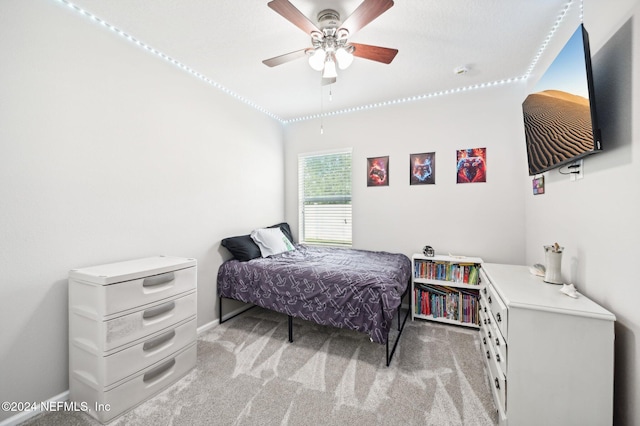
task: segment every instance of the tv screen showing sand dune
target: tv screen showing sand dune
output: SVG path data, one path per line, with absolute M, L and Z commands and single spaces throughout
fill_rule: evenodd
M 532 92 L 522 103 L 529 170 L 529 174 L 534 175 L 569 162 L 576 158 L 594 151 L 594 141 L 591 105 L 589 100 L 588 69 L 585 57 L 585 46 L 583 42 L 583 28 L 581 24 L 535 86 Z
M 529 95 L 523 104 L 524 123 L 530 174 L 536 174 L 556 164 L 561 163 L 585 152 L 593 150 L 594 145 L 589 104 L 588 100 L 565 92 L 557 91 L 546 91 Z

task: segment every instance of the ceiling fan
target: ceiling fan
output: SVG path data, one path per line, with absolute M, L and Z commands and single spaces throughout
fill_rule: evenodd
M 261 61 L 266 65 L 272 67 L 294 60 L 307 57 L 310 65 L 314 70 L 322 71 L 323 84 L 329 84 L 336 81 L 337 73 L 336 66 L 341 69 L 345 69 L 352 63 L 354 56 L 387 64 L 391 63 L 399 50 L 383 47 L 349 42 L 348 38 L 375 19 L 394 5 L 394 0 L 364 0 L 358 7 L 345 21 L 341 23 L 339 13 L 331 9 L 322 10 L 317 17 L 318 25 L 313 23 L 287 0 L 273 0 L 268 3 L 269 7 L 302 30 L 310 35 L 312 47 L 299 50 Z

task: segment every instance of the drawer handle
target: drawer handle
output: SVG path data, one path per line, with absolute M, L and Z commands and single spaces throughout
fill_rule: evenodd
M 491 304 L 492 302 L 491 296 L 489 296 L 488 299 L 488 303 Z
M 145 310 L 143 314 L 143 319 L 147 319 L 155 317 L 170 311 L 175 308 L 175 301 L 171 301 L 162 305 Z
M 496 316 L 497 321 L 500 322 L 501 322 L 501 314 L 499 313 L 497 313 Z
M 151 370 L 144 374 L 143 379 L 144 383 L 149 382 L 155 379 L 162 374 L 171 368 L 175 365 L 175 357 L 169 361 Z
M 498 378 L 495 378 L 495 387 L 498 389 L 500 389 L 499 381 Z
M 488 331 L 488 337 L 491 338 L 491 331 Z
M 143 287 L 151 287 L 167 283 L 172 281 L 176 278 L 174 272 L 169 272 L 171 273 L 167 273 L 150 277 L 145 278 L 143 281 Z
M 495 342 L 496 340 L 496 346 L 500 346 L 500 342 L 499 338 L 496 338 Z
M 490 359 L 490 352 L 488 351 L 486 352 L 487 356 L 487 359 Z
M 496 360 L 499 362 L 501 362 L 501 359 L 499 354 L 496 354 Z
M 143 347 L 143 351 L 148 351 L 157 347 L 168 341 L 169 341 L 175 337 L 175 330 L 171 330 L 171 331 L 150 340 L 144 343 Z
M 487 343 L 486 339 L 487 338 L 483 337 L 483 344 L 486 345 Z

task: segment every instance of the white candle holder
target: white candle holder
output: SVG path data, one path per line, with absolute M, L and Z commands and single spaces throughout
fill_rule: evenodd
M 545 252 L 545 267 L 546 269 L 544 278 L 544 282 L 555 284 L 563 284 L 562 279 L 561 272 L 561 268 L 562 254 L 565 247 L 560 247 L 556 244 L 557 245 L 550 245 L 544 246 Z

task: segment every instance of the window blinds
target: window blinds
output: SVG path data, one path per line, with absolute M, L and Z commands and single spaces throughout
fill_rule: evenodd
M 348 150 L 309 154 L 300 154 L 298 158 L 300 241 L 309 244 L 323 244 L 351 246 L 352 234 L 351 178 L 352 172 L 351 162 L 352 151 Z

